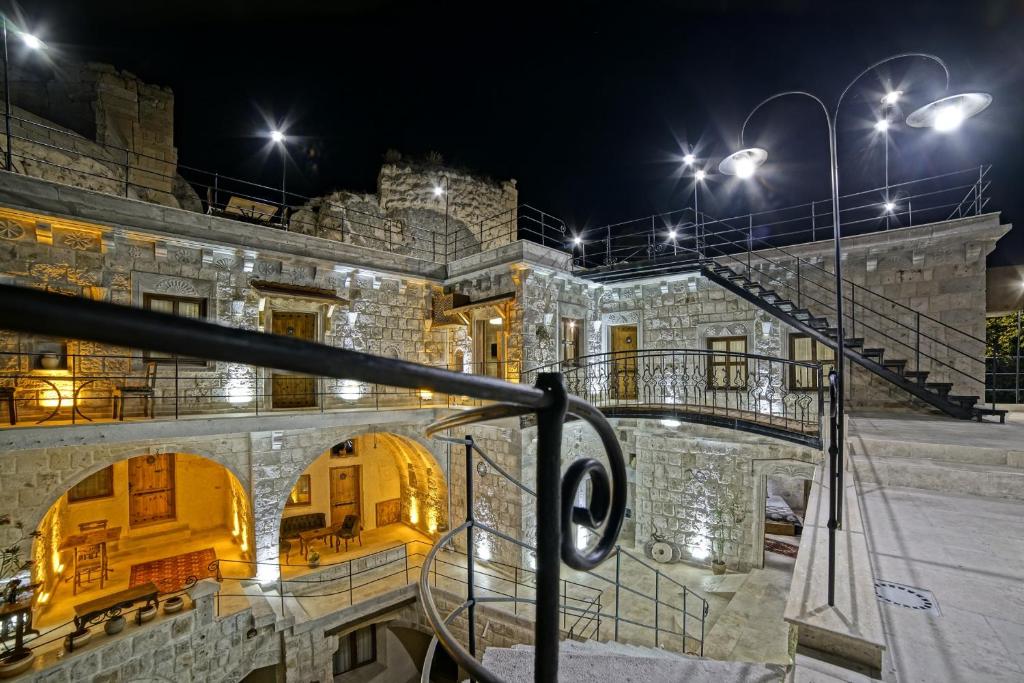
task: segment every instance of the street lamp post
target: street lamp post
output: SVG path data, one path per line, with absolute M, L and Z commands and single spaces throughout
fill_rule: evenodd
M 442 174 L 440 179 L 444 181 L 444 188 L 439 184 L 435 185 L 433 189 L 434 195 L 436 197 L 444 196 L 445 206 L 444 231 L 445 236 L 446 256 L 449 239 L 449 207 L 450 179 L 447 174 Z M 480 241 L 482 250 L 483 244 L 482 225 L 481 228 Z M 455 256 L 457 256 L 457 240 L 456 238 L 455 249 Z
M 877 62 L 862 71 L 844 88 L 831 110 L 820 97 L 806 91 L 784 91 L 767 97 L 754 107 L 743 123 L 739 137 L 740 147 L 744 147 L 744 136 L 747 125 L 759 109 L 769 102 L 791 95 L 807 97 L 817 103 L 825 115 L 828 131 L 833 223 L 835 299 L 836 317 L 837 423 L 836 442 L 830 445 L 830 462 L 829 563 L 828 604 L 834 606 L 835 531 L 842 517 L 844 433 L 845 357 L 843 281 L 842 272 L 841 225 L 837 147 L 837 134 L 838 113 L 847 94 L 862 77 L 888 63 L 905 58 L 921 58 L 933 61 L 941 67 L 945 75 L 945 89 L 949 88 L 949 69 L 939 57 L 926 53 L 913 52 L 894 55 Z M 967 93 L 942 98 L 915 111 L 907 117 L 907 125 L 913 127 L 931 127 L 941 132 L 956 130 L 964 120 L 981 112 L 991 103 L 991 96 L 983 93 Z M 767 158 L 767 152 L 759 148 L 743 148 L 724 159 L 719 166 L 720 172 L 748 179 Z
M 11 103 L 11 94 L 9 68 L 8 35 L 8 21 L 6 15 L 0 14 L 0 21 L 2 21 L 2 43 L 4 76 L 5 134 L 6 139 L 5 170 L 13 172 L 11 122 L 12 118 Z M 39 50 L 47 47 L 40 39 L 32 34 L 17 30 L 25 45 L 31 50 Z
M 281 158 L 281 213 L 280 220 L 283 228 L 285 224 L 287 208 L 286 178 L 287 158 L 286 143 L 287 139 L 284 133 L 280 129 L 275 129 L 270 132 L 270 139 L 279 147 Z
M 890 196 L 889 177 L 889 157 L 890 131 L 892 123 L 890 112 L 895 106 L 903 94 L 901 90 L 891 90 L 881 99 L 882 109 L 882 117 L 875 123 L 875 129 L 884 137 L 884 152 L 885 224 L 886 229 L 891 228 L 891 219 L 895 206 Z
M 695 247 L 699 258 L 703 258 L 702 241 L 702 221 L 700 217 L 699 200 L 700 186 L 706 178 L 707 174 L 705 170 L 701 169 L 696 169 L 693 174 L 694 184 L 694 195 L 693 199 L 694 205 Z M 682 160 L 685 166 L 692 167 L 696 164 L 697 160 L 692 152 L 684 155 Z

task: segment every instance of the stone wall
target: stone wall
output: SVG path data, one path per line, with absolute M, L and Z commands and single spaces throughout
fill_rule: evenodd
M 177 180 L 177 153 L 173 138 L 173 94 L 168 88 L 144 83 L 134 75 L 104 64 L 90 63 L 85 64 L 61 61 L 57 68 L 47 70 L 45 80 L 27 72 L 16 72 L 12 81 L 13 115 L 18 118 L 12 126 L 14 166 L 21 173 L 109 193 L 172 206 L 182 206 L 184 201 L 194 208 L 198 203 L 194 193 Z

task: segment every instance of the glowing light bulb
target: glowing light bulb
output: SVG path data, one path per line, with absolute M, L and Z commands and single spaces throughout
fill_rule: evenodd
M 695 161 L 695 157 L 692 153 L 688 153 L 683 156 L 683 163 L 687 165 L 692 165 Z
M 897 103 L 901 97 L 904 91 L 899 90 L 895 90 L 887 93 L 881 100 L 882 103 L 886 105 L 893 105 Z
M 885 202 L 884 207 L 886 212 L 892 213 L 896 207 L 894 203 L 890 202 Z
M 677 420 L 669 419 L 664 419 L 660 421 L 663 427 L 674 428 L 681 426 L 681 422 Z
M 439 197 L 444 194 L 444 189 L 440 186 L 436 186 L 433 188 L 433 192 L 435 197 Z
M 284 142 L 285 136 L 280 130 L 274 130 L 269 134 L 273 142 L 280 143 Z
M 582 244 L 582 238 L 578 236 L 573 237 L 573 244 L 578 245 Z
M 756 168 L 754 161 L 748 157 L 744 157 L 737 160 L 735 164 L 735 172 L 736 176 L 742 179 L 749 179 L 754 175 Z
M 963 122 L 965 117 L 962 109 L 958 106 L 947 106 L 936 113 L 933 126 L 938 132 L 950 132 L 958 129 Z
M 43 42 L 37 37 L 28 33 L 21 33 L 20 36 L 22 41 L 29 49 L 36 50 L 42 49 L 44 46 Z
M 674 229 L 668 231 L 668 238 L 671 240 L 675 240 L 677 235 L 677 233 Z
M 706 176 L 706 172 L 703 170 L 698 170 L 695 174 L 695 178 L 697 181 L 701 181 L 705 180 Z
M 890 126 L 890 122 L 886 119 L 881 119 L 874 124 L 875 130 L 879 132 L 885 132 L 889 130 Z

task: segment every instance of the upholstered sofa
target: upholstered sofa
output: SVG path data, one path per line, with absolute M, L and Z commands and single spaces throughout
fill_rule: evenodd
M 324 528 L 326 527 L 325 513 L 317 512 L 286 517 L 281 520 L 280 535 L 280 539 L 289 539 L 298 538 L 301 532 Z

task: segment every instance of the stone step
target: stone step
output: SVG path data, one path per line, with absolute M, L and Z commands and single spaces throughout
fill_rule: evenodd
M 973 465 L 956 462 L 945 462 L 922 458 L 899 458 L 865 455 L 856 455 L 850 458 L 850 463 L 860 483 L 876 483 L 884 486 L 905 487 L 959 494 L 999 498 L 1024 501 L 1024 470 L 1016 467 L 989 465 Z
M 910 441 L 851 435 L 847 440 L 850 455 L 866 455 L 875 457 L 898 458 L 914 458 L 944 462 L 983 466 L 1005 466 L 1019 468 L 1024 468 L 1024 443 L 1020 444 L 1019 450 L 995 447 L 969 446 L 939 442 Z
M 743 683 L 782 681 L 784 674 L 783 667 L 739 662 L 723 662 L 693 657 L 684 659 L 676 657 L 625 655 L 615 648 L 605 655 L 600 647 L 586 652 L 560 651 L 558 679 L 560 683 L 593 683 L 597 681 L 634 681 L 638 683 L 650 681 L 687 681 L 693 683 L 718 683 L 724 681 Z M 525 648 L 492 648 L 485 650 L 482 664 L 498 678 L 507 683 L 533 683 L 533 650 Z

